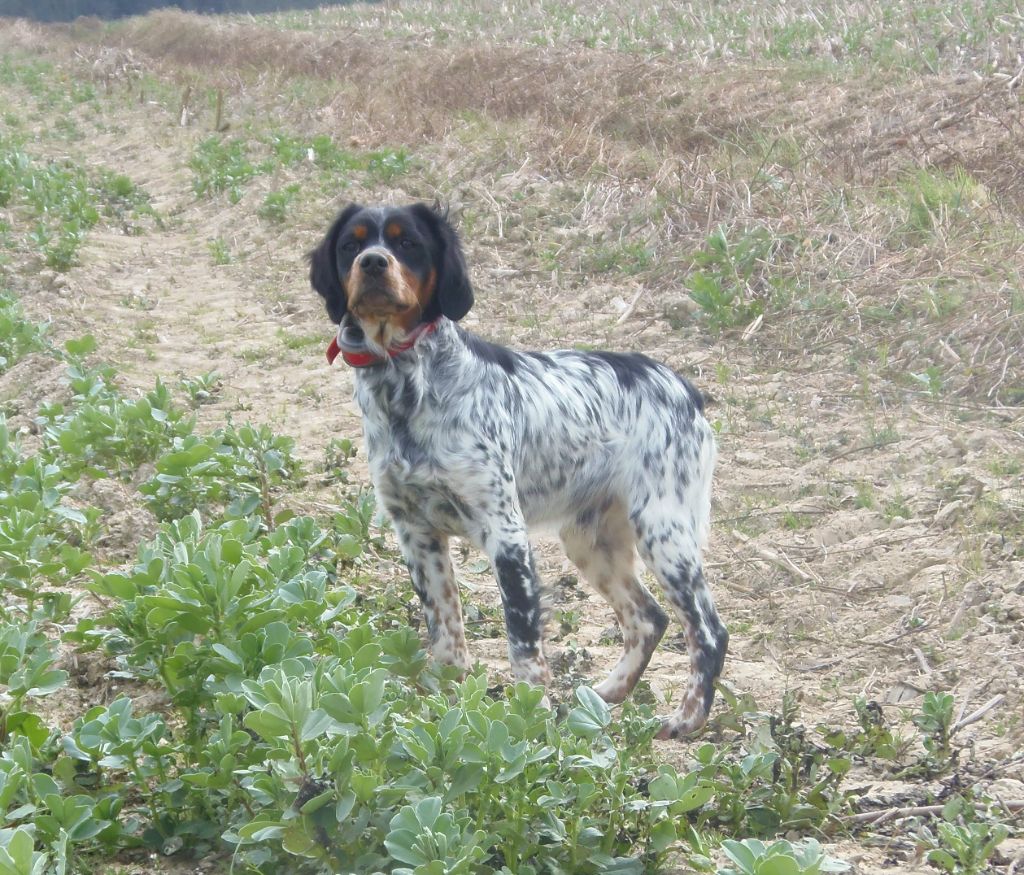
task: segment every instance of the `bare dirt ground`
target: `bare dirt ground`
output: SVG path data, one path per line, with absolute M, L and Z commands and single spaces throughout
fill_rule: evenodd
M 876 700 L 895 722 L 929 690 L 953 692 L 960 716 L 1001 695 L 999 704 L 957 736 L 992 779 L 1024 782 L 1024 422 L 1021 350 L 1021 168 L 1005 150 L 1022 135 L 1017 95 L 959 76 L 870 82 L 870 76 L 802 83 L 783 67 L 703 69 L 686 91 L 693 70 L 667 59 L 513 48 L 430 47 L 396 37 L 373 48 L 358 30 L 286 38 L 253 26 L 164 14 L 112 31 L 83 22 L 71 28 L 12 25 L 0 43 L 5 51 L 50 60 L 68 76 L 93 81 L 100 97 L 74 111 L 79 137 L 54 140 L 55 112 L 15 86 L 3 91 L 5 103 L 46 152 L 123 173 L 147 192 L 164 223 L 137 237 L 96 229 L 67 275 L 28 269 L 9 278 L 33 317 L 51 319 L 57 339 L 91 332 L 131 386 L 216 370 L 223 381 L 217 401 L 200 409 L 207 424 L 252 419 L 295 437 L 312 474 L 297 506 L 325 510 L 334 497 L 315 475 L 331 437 L 361 438 L 350 373 L 323 360 L 332 329 L 307 283 L 304 255 L 344 202 L 442 198 L 460 222 L 479 298 L 467 327 L 520 349 L 580 344 L 643 352 L 692 377 L 710 395 L 709 414 L 720 434 L 713 534 L 706 554 L 710 580 L 733 638 L 723 682 L 770 710 L 795 690 L 808 726 L 850 724 L 854 697 Z M 225 92 L 230 137 L 281 126 L 306 136 L 326 132 L 353 149 L 402 144 L 416 157 L 413 171 L 386 181 L 355 175 L 338 191 L 301 169 L 280 167 L 251 181 L 238 203 L 195 196 L 188 160 L 213 123 L 206 93 Z M 808 299 L 720 333 L 708 328 L 684 291 L 692 254 L 717 224 L 754 218 L 789 241 L 774 254 Z M 574 573 L 552 544 L 543 543 L 543 574 L 552 585 L 549 653 L 569 681 L 598 680 L 618 656 L 610 610 L 565 576 Z M 917 249 L 890 243 L 899 213 L 898 168 L 931 164 L 964 167 L 986 194 L 966 229 L 936 217 L 937 233 Z M 27 360 L 5 377 L 5 397 L 17 399 L 16 424 L 28 424 L 36 404 L 61 393 Z M 646 675 L 657 698 L 680 688 L 686 671 L 685 645 L 672 629 Z M 128 494 L 109 498 L 125 529 L 110 555 L 129 554 L 150 524 Z M 497 591 L 476 555 L 459 560 L 468 602 L 494 609 Z M 304 190 L 283 226 L 257 217 L 265 193 L 294 180 Z M 838 851 L 866 872 L 886 869 L 899 840 L 891 848 L 844 843 Z M 636 270 L 622 259 L 607 270 L 594 263 L 624 240 L 644 240 L 651 253 Z M 503 638 L 475 640 L 473 651 L 499 674 L 506 670 Z M 914 802 L 935 788 L 909 789 L 861 776 L 871 793 Z M 372 86 L 363 78 L 384 49 L 400 59 Z M 928 392 L 915 377 L 945 362 L 942 389 Z M 209 240 L 225 241 L 231 263 L 214 264 Z M 768 146 L 798 149 L 788 164 Z M 636 118 L 625 112 L 637 100 L 652 101 Z M 665 756 L 681 760 L 686 752 L 666 743 Z M 971 351 L 1000 342 L 972 365 Z M 279 61 L 260 73 L 260 56 Z M 557 618 L 578 611 L 561 632 Z

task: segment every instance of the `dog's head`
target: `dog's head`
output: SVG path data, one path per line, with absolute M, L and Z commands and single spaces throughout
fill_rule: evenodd
M 473 302 L 473 293 L 459 241 L 445 214 L 422 203 L 404 207 L 366 207 L 352 203 L 339 214 L 322 241 L 310 254 L 310 284 L 324 298 L 330 318 L 338 324 L 347 312 L 361 325 L 368 339 L 384 348 L 401 339 L 421 322 L 429 322 L 443 315 L 457 321 L 467 313 Z

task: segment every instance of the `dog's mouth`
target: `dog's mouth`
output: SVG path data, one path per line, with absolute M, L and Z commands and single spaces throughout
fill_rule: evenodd
M 351 302 L 350 307 L 354 315 L 360 318 L 369 320 L 382 319 L 405 313 L 411 308 L 412 304 L 403 300 L 384 284 L 376 286 L 372 286 L 361 292 L 356 300 Z
M 352 312 L 360 319 L 370 321 L 386 320 L 399 315 L 406 313 L 411 309 L 411 305 L 388 301 L 375 301 L 358 305 Z

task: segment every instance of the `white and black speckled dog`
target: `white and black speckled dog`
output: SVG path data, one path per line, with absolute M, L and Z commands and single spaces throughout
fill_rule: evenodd
M 340 353 L 356 371 L 356 396 L 363 415 L 367 453 L 376 493 L 391 517 L 425 614 L 434 659 L 466 669 L 470 665 L 459 594 L 449 557 L 449 535 L 466 537 L 489 557 L 495 571 L 504 608 L 512 669 L 516 677 L 542 685 L 550 679 L 542 647 L 541 587 L 528 538 L 528 526 L 556 527 L 568 556 L 614 609 L 624 637 L 624 653 L 597 691 L 608 702 L 621 702 L 637 684 L 668 624 L 667 616 L 636 575 L 636 548 L 659 582 L 687 632 L 692 676 L 677 710 L 665 719 L 661 738 L 693 733 L 705 723 L 727 648 L 728 634 L 716 612 L 702 572 L 701 548 L 708 529 L 715 444 L 698 391 L 671 370 L 641 355 L 578 351 L 519 353 L 481 340 L 455 325 L 473 305 L 473 294 L 459 240 L 444 216 L 426 205 L 368 208 L 353 204 L 342 211 L 310 258 L 312 287 L 325 299 L 329 316 L 342 327 L 327 354 L 331 361 Z

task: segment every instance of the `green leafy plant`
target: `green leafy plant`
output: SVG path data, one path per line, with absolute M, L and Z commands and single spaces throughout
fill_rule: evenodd
M 905 754 L 910 742 L 892 731 L 887 724 L 881 707 L 878 703 L 858 697 L 853 703 L 860 729 L 856 731 L 833 729 L 819 727 L 825 742 L 835 748 L 863 758 L 876 758 L 883 761 L 896 762 Z
M 23 142 L 17 138 L 0 135 L 0 207 L 16 208 L 12 212 L 26 228 L 22 239 L 39 252 L 47 266 L 58 271 L 66 271 L 77 262 L 77 253 L 89 230 L 96 225 L 104 214 L 125 223 L 131 218 L 145 214 L 155 216 L 145 195 L 126 178 L 104 171 L 94 174 L 69 161 L 38 161 L 25 151 Z
M 210 371 L 193 377 L 185 377 L 180 380 L 179 385 L 188 395 L 193 407 L 197 407 L 212 400 L 220 390 L 221 386 L 220 374 L 216 371 Z
M 5 829 L 0 834 L 0 875 L 44 875 L 48 868 L 49 858 L 42 852 L 34 850 L 33 832 L 30 827 L 21 826 L 12 830 Z
M 393 860 L 406 865 L 393 870 L 394 875 L 431 875 L 436 872 L 451 875 L 468 875 L 476 870 L 475 865 L 488 855 L 483 845 L 487 835 L 483 829 L 472 829 L 474 820 L 465 814 L 458 819 L 450 813 L 442 813 L 443 799 L 431 795 L 412 805 L 404 806 L 389 824 L 389 832 L 383 843 Z
M 231 253 L 228 243 L 222 238 L 213 238 L 206 243 L 211 257 L 215 265 L 225 265 L 231 263 Z
M 0 375 L 7 370 L 26 354 L 43 348 L 46 325 L 31 322 L 26 319 L 17 300 L 8 293 L 0 291 Z
M 270 192 L 266 195 L 258 211 L 260 217 L 272 222 L 283 223 L 287 217 L 288 209 L 300 192 L 300 186 L 293 183 L 282 189 Z
M 325 446 L 323 467 L 325 483 L 347 483 L 349 479 L 349 465 L 358 453 L 355 443 L 350 438 L 331 438 Z
M 942 369 L 935 365 L 930 365 L 922 373 L 910 373 L 910 377 L 917 383 L 921 385 L 931 396 L 936 397 L 941 395 L 945 381 Z
M 88 336 L 66 344 L 70 364 L 65 374 L 73 396 L 71 407 L 58 403 L 42 408 L 36 421 L 42 427 L 46 451 L 65 465 L 69 474 L 77 475 L 87 470 L 92 476 L 123 476 L 132 472 L 142 463 L 153 459 L 177 438 L 191 432 L 194 424 L 174 402 L 167 387 L 158 379 L 154 388 L 139 398 L 129 399 L 116 387 L 113 369 L 103 366 L 89 367 L 83 359 L 95 349 L 95 340 Z
M 850 866 L 846 862 L 829 857 L 814 838 L 810 838 L 797 842 L 778 840 L 768 846 L 756 839 L 747 839 L 742 841 L 724 840 L 721 849 L 735 866 L 718 869 L 719 875 L 816 875 L 820 873 L 849 871 Z
M 1008 827 L 1003 823 L 981 822 L 958 823 L 946 821 L 937 823 L 934 833 L 926 825 L 919 828 L 918 837 L 924 846 L 929 849 L 926 857 L 929 863 L 939 869 L 952 875 L 978 875 L 987 871 L 989 862 L 996 849 L 1010 834 Z
M 411 162 L 410 157 L 404 148 L 384 149 L 368 153 L 365 159 L 365 168 L 369 175 L 384 183 L 392 182 L 397 176 L 407 173 Z
M 912 716 L 912 721 L 922 734 L 922 743 L 927 754 L 918 767 L 933 774 L 943 772 L 955 761 L 956 753 L 952 746 L 951 741 L 954 718 L 954 696 L 949 693 L 937 693 L 928 691 L 923 698 L 920 711 Z
M 199 142 L 188 165 L 193 171 L 193 189 L 198 197 L 207 197 L 226 192 L 230 203 L 237 203 L 241 198 L 244 185 L 259 173 L 259 168 L 249 160 L 247 144 L 239 139 L 225 140 L 216 135 Z
M 0 607 L 0 617 L 17 613 L 26 619 L 46 619 L 61 623 L 70 612 L 72 603 L 71 594 L 58 588 L 91 565 L 92 557 L 80 548 L 89 544 L 96 536 L 97 514 L 93 509 L 71 507 L 66 500 L 74 484 L 62 468 L 37 454 L 25 456 L 11 434 L 4 418 L 0 415 L 0 515 L 4 521 L 0 528 L 0 591 L 4 599 Z
M 721 715 L 746 733 L 741 747 L 702 744 L 696 751 L 697 773 L 711 782 L 717 792 L 707 820 L 735 833 L 746 833 L 758 836 L 773 836 L 785 831 L 838 822 L 838 816 L 847 810 L 849 802 L 841 787 L 842 780 L 852 765 L 845 752 L 814 743 L 799 722 L 795 698 L 787 692 L 779 714 L 756 711 L 756 704 L 731 697 L 732 711 L 739 711 L 738 716 Z
M 720 226 L 707 238 L 705 249 L 692 256 L 697 269 L 689 277 L 690 297 L 699 305 L 701 317 L 716 331 L 748 323 L 766 310 L 778 296 L 788 289 L 788 281 L 785 277 L 772 274 L 771 269 L 785 242 L 765 228 L 757 228 L 730 238 L 724 226 Z
M 7 740 L 14 729 L 31 730 L 37 722 L 31 713 L 23 710 L 26 697 L 38 698 L 52 694 L 64 685 L 68 676 L 66 671 L 54 668 L 57 658 L 57 643 L 46 636 L 33 620 L 27 623 L 13 622 L 0 623 L 0 684 L 6 689 L 0 697 L 0 740 Z
M 266 426 L 243 425 L 238 427 L 230 424 L 205 437 L 190 434 L 176 439 L 172 449 L 156 460 L 156 474 L 140 487 L 140 492 L 148 497 L 150 507 L 162 519 L 175 518 L 195 508 L 222 507 L 229 516 L 242 517 L 259 511 L 268 529 L 287 518 L 276 511 L 275 496 L 280 488 L 298 475 L 300 467 L 293 454 L 294 439 L 276 435 Z

